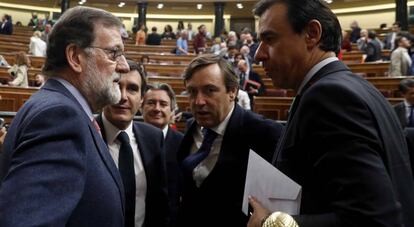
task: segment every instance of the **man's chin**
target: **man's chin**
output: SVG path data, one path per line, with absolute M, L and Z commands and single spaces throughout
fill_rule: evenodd
M 196 117 L 196 120 L 197 122 L 200 126 L 209 128 L 214 127 L 214 125 L 213 121 L 212 121 L 209 119 L 207 119 Z

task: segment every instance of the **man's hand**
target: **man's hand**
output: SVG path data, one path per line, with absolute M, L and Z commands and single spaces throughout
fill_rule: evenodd
M 254 210 L 253 213 L 248 222 L 247 227 L 261 227 L 262 221 L 265 218 L 271 213 L 269 210 L 262 206 L 262 205 L 255 197 L 251 196 L 249 196 L 249 202 L 253 209 Z
M 0 129 L 0 154 L 2 151 L 2 149 L 4 141 L 6 134 L 7 134 L 6 129 L 5 127 L 4 127 Z

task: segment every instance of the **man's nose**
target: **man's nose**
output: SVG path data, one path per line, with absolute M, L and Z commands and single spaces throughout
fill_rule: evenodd
M 258 47 L 254 56 L 255 61 L 262 61 L 266 59 L 267 59 L 268 56 L 266 50 L 266 44 L 265 44 L 262 42 L 261 41 Z
M 127 73 L 131 70 L 129 70 L 129 66 L 124 55 L 122 55 L 118 57 L 117 62 L 116 71 L 119 73 Z

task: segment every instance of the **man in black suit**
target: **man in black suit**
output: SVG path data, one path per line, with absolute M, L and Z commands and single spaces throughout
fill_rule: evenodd
M 394 106 L 394 109 L 400 121 L 401 125 L 403 128 L 408 127 L 414 127 L 414 112 L 413 114 L 414 108 L 414 80 L 412 79 L 405 79 L 400 82 L 399 89 L 405 100 L 403 102 L 399 103 Z
M 147 39 L 146 40 L 146 44 L 149 45 L 160 45 L 161 43 L 161 35 L 157 33 L 157 27 L 153 26 L 151 30 L 152 30 L 152 33 L 148 35 Z
M 232 67 L 224 58 L 216 55 L 209 54 L 196 57 L 184 71 L 184 79 L 189 98 L 191 109 L 195 119 L 191 122 L 182 142 L 178 154 L 178 159 L 182 172 L 182 183 L 181 202 L 179 212 L 179 226 L 196 226 L 200 227 L 209 226 L 225 226 L 242 227 L 246 226 L 248 218 L 241 211 L 249 151 L 251 149 L 267 160 L 270 160 L 277 143 L 279 135 L 282 129 L 281 125 L 249 111 L 243 109 L 235 103 L 239 86 L 237 75 L 233 72 Z
M 179 169 L 177 161 L 177 154 L 179 146 L 183 137 L 182 133 L 171 128 L 169 124 L 174 116 L 174 111 L 176 108 L 176 101 L 174 92 L 170 86 L 170 85 L 163 83 L 155 83 L 153 84 L 148 84 L 145 93 L 142 104 L 142 114 L 145 122 L 153 125 L 163 131 L 164 139 L 164 147 L 166 166 L 168 191 L 170 206 L 170 226 L 175 226 L 178 206 L 179 198 L 178 193 L 178 189 Z
M 13 25 L 11 20 L 11 16 L 7 14 L 4 14 L 3 18 L 2 16 L 2 22 L 0 26 L 0 34 L 8 35 L 12 35 L 13 31 Z
M 139 108 L 146 84 L 142 68 L 135 62 L 128 60 L 130 72 L 122 75 L 119 85 L 121 90 L 121 101 L 117 104 L 105 106 L 103 112 L 97 119 L 101 129 L 102 135 L 109 148 L 110 153 L 116 165 L 120 171 L 124 183 L 126 203 L 125 226 L 132 227 L 150 226 L 154 227 L 167 226 L 168 220 L 167 216 L 168 206 L 168 202 L 167 193 L 165 185 L 165 172 L 162 155 L 163 136 L 161 131 L 149 124 L 132 121 Z M 122 140 L 119 136 L 125 132 L 128 136 L 132 154 L 128 157 L 127 164 L 121 163 L 125 161 L 123 155 Z M 123 171 L 130 166 L 132 178 L 132 183 L 128 182 Z
M 341 27 L 336 17 L 325 2 L 318 0 L 275 1 L 263 0 L 256 4 L 255 14 L 259 16 L 259 31 L 261 43 L 255 57 L 263 63 L 265 70 L 272 79 L 274 84 L 286 89 L 290 88 L 295 90 L 297 94 L 289 115 L 285 132 L 274 155 L 273 165 L 303 187 L 300 214 L 293 217 L 300 227 L 319 226 L 414 226 L 414 187 L 405 138 L 396 116 L 386 99 L 367 81 L 351 72 L 335 55 L 340 50 L 341 34 Z M 277 212 L 267 217 L 269 211 L 264 208 L 253 197 L 249 200 L 254 209 L 248 227 L 260 226 L 260 221 L 264 220 L 264 226 L 269 226 L 280 217 Z
M 380 42 L 377 38 L 376 40 L 376 35 L 375 31 L 370 30 L 369 32 L 368 30 L 368 41 L 367 45 L 366 52 L 365 52 L 367 56 L 365 60 L 365 62 L 372 62 L 376 61 L 381 60 L 382 55 L 381 50 L 381 44 L 378 42 Z
M 254 101 L 253 97 L 262 95 L 265 91 L 264 84 L 259 74 L 258 74 L 251 69 L 245 60 L 240 60 L 237 65 L 238 68 L 240 72 L 240 83 L 239 83 L 242 90 L 246 91 L 248 94 L 250 99 L 251 109 L 253 109 Z

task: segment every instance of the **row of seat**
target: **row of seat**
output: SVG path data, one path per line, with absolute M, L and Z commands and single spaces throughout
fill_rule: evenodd
M 293 99 L 293 97 L 259 97 L 254 97 L 254 103 L 255 103 L 253 111 L 262 115 L 270 119 L 279 120 L 287 120 L 287 114 Z M 0 95 L 2 98 L 0 101 L 0 111 L 8 111 L 17 112 L 19 108 L 23 105 L 25 101 L 29 99 L 32 94 L 38 90 L 38 88 L 25 88 L 17 87 L 1 86 L 0 84 Z M 184 95 L 176 95 L 177 103 L 180 110 L 185 111 L 190 111 L 188 96 Z M 402 98 L 388 98 L 388 101 L 393 105 L 402 101 Z

